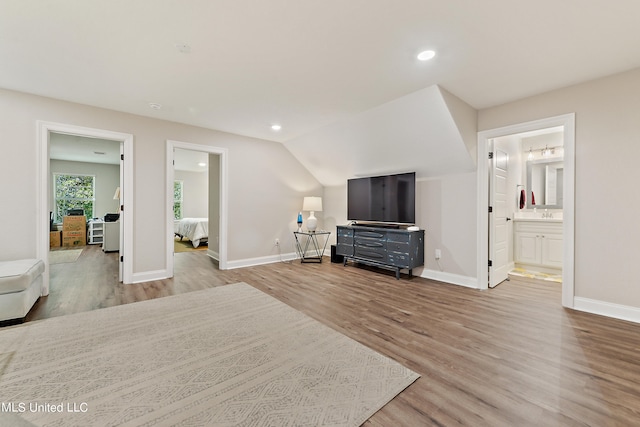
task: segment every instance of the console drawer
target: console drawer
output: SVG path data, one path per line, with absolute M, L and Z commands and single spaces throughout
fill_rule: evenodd
M 359 257 L 365 258 L 378 261 L 385 262 L 387 258 L 387 254 L 385 248 L 378 248 L 364 247 L 356 246 L 354 252 L 354 256 Z
M 387 262 L 391 265 L 397 267 L 406 268 L 410 268 L 411 264 L 410 262 L 411 260 L 409 254 L 405 253 L 389 252 L 387 258 Z
M 343 237 L 348 237 L 352 238 L 354 234 L 354 233 L 353 229 L 344 227 L 338 227 L 337 232 L 337 234 L 338 238 Z
M 391 231 L 387 233 L 387 241 L 392 242 L 408 243 L 410 241 L 411 235 L 408 233 L 399 233 Z
M 391 252 L 408 253 L 409 251 L 409 243 L 405 242 L 400 242 L 388 241 L 386 245 L 388 251 Z
M 382 232 L 372 231 L 356 230 L 355 237 L 358 238 L 358 237 L 374 239 L 384 239 L 386 235 L 386 233 Z

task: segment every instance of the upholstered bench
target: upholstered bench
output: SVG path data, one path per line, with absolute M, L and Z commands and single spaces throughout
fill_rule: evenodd
M 23 320 L 40 296 L 43 279 L 42 275 L 45 269 L 44 263 L 38 259 L 25 259 L 21 260 L 9 261 L 0 262 L 0 321 L 19 319 Z

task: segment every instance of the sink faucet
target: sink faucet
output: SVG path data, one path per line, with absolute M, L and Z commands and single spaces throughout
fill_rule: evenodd
M 553 218 L 553 213 L 551 212 L 547 212 L 547 210 L 544 210 L 546 211 L 542 214 L 542 218 Z

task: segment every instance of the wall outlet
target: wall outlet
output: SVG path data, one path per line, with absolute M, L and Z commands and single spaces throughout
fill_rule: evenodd
M 437 260 L 441 259 L 441 249 L 435 249 L 435 259 Z
M 276 238 L 275 241 L 275 246 L 279 246 L 280 244 L 280 242 L 278 238 Z

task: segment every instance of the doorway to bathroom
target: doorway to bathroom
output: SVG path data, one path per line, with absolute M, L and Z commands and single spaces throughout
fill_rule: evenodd
M 562 276 L 563 237 L 562 232 L 564 164 L 563 126 L 547 128 L 494 138 L 489 141 L 489 196 L 489 258 L 491 262 L 489 287 L 493 288 L 507 279 L 510 275 L 561 283 Z
M 478 288 L 483 289 L 494 287 L 505 279 L 516 266 L 534 266 L 540 270 L 559 273 L 562 283 L 562 305 L 573 307 L 574 223 L 574 113 L 546 119 L 480 132 L 478 136 L 478 154 L 483 161 L 478 161 L 478 242 L 486 242 L 486 246 L 481 244 L 478 251 Z

